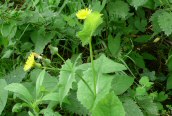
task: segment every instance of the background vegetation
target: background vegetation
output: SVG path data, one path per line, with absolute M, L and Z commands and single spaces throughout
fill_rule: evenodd
M 74 116 L 82 115 L 105 116 L 153 116 L 160 115 L 167 116 L 171 115 L 172 107 L 172 35 L 172 0 L 1 0 L 0 3 L 0 92 L 0 114 L 3 116 L 36 116 L 40 115 L 51 116 L 69 115 Z M 92 13 L 84 20 L 77 19 L 76 14 L 78 11 L 87 8 L 91 9 Z M 29 55 L 33 53 L 35 65 L 28 71 L 23 70 L 26 61 Z

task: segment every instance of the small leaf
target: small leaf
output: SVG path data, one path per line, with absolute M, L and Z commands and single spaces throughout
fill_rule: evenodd
M 1 59 L 6 58 L 10 58 L 11 54 L 12 56 L 13 50 L 10 49 L 6 51 L 3 55 Z
M 17 29 L 17 26 L 15 21 L 11 21 L 10 23 L 6 23 L 2 25 L 1 30 L 1 32 L 2 36 L 6 38 L 6 37 L 10 39 L 14 37 L 16 33 Z
M 22 107 L 22 104 L 21 103 L 17 103 L 13 106 L 12 111 L 13 112 L 20 112 Z
M 167 98 L 168 100 L 168 94 L 164 94 L 166 93 L 163 91 L 161 91 L 158 95 L 156 99 L 157 101 L 162 102 L 166 100 Z
M 139 83 L 143 86 L 147 87 L 148 88 L 152 86 L 154 84 L 151 82 L 149 82 L 149 78 L 146 76 L 145 76 L 141 77 L 141 79 L 139 81 Z
M 31 103 L 33 99 L 31 95 L 27 89 L 27 88 L 22 85 L 23 84 L 17 83 L 13 83 L 8 85 L 4 88 L 7 90 L 15 93 L 19 95 L 19 98 L 30 104 Z
M 167 86 L 166 84 L 167 90 L 172 89 L 172 73 L 170 73 L 167 80 Z
M 8 91 L 4 90 L 4 88 L 7 84 L 5 80 L 4 79 L 0 79 L 0 116 L 1 114 L 4 109 L 5 108 L 8 96 Z
M 133 51 L 130 55 L 130 56 L 134 61 L 134 62 L 137 66 L 141 68 L 145 68 L 145 63 L 143 57 L 139 54 L 137 52 Z
M 140 95 L 138 96 L 142 95 L 146 95 L 147 93 L 145 88 L 141 87 L 137 87 L 136 90 L 136 95 Z
M 122 104 L 118 97 L 113 93 L 112 92 L 108 94 L 104 97 L 104 98 L 100 100 L 93 111 L 92 115 L 95 116 L 125 116 L 125 112 Z
M 115 75 L 115 76 L 112 82 L 112 89 L 116 95 L 118 95 L 122 94 L 133 84 L 134 80 L 135 79 L 126 75 Z
M 120 47 L 121 39 L 119 38 L 113 38 L 112 35 L 109 35 L 108 38 L 108 46 L 109 50 L 114 57 L 116 57 L 119 51 L 120 51 Z

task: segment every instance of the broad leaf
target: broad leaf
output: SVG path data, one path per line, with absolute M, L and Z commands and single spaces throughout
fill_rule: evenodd
M 26 73 L 23 69 L 23 67 L 21 66 L 19 67 L 17 67 L 17 68 L 13 70 L 8 74 L 4 77 L 8 84 L 13 83 L 17 83 L 21 82 L 24 77 L 25 77 Z
M 36 97 L 38 97 L 40 93 L 42 84 L 43 84 L 43 82 L 45 75 L 45 70 L 42 70 L 37 79 L 36 84 Z
M 162 30 L 162 32 L 163 30 L 168 37 L 172 32 L 172 27 L 171 29 L 172 25 L 172 13 L 164 12 L 158 16 L 158 21 L 159 25 Z
M 135 79 L 131 77 L 126 75 L 115 75 L 115 76 L 112 82 L 112 89 L 116 95 L 119 95 L 123 93 L 133 84 L 134 80 Z
M 113 93 L 109 93 L 109 94 L 104 97 L 104 98 L 100 100 L 93 111 L 92 115 L 95 116 L 125 116 L 125 112 L 122 104 L 118 97 Z
M 122 64 L 115 62 L 112 60 L 108 58 L 103 54 L 99 57 L 99 58 L 95 60 L 95 68 L 97 72 L 104 73 L 113 73 L 114 72 L 126 70 L 126 67 Z
M 87 44 L 91 41 L 91 38 L 96 29 L 103 21 L 101 16 L 103 15 L 98 12 L 93 12 L 89 15 L 88 16 L 85 20 L 83 29 L 81 30 L 83 31 L 78 32 L 78 37 L 81 39 L 82 43 L 83 46 Z
M 94 82 L 94 78 L 92 70 L 89 68 L 88 70 L 84 72 L 84 74 L 83 78 L 85 81 L 85 82 L 82 80 L 79 81 L 78 86 L 77 97 L 78 99 L 83 105 L 84 106 L 88 109 L 90 110 L 95 107 L 98 102 L 108 94 L 110 89 L 111 89 L 111 82 L 113 77 L 109 75 L 99 73 L 98 75 L 95 75 L 97 79 L 96 83 L 95 83 Z M 96 87 L 96 97 L 94 94 L 95 90 L 94 85 L 94 83 Z
M 33 50 L 37 53 L 41 54 L 43 51 L 43 50 L 47 44 L 51 41 L 52 38 L 53 40 L 54 35 L 55 34 L 51 32 L 49 33 L 45 32 L 44 28 L 39 29 L 41 30 L 37 30 L 31 33 L 31 38 L 33 42 L 35 45 L 35 50 Z
M 50 93 L 46 95 L 41 99 L 44 100 L 48 100 L 55 101 L 59 101 L 58 96 L 59 98 L 59 93 Z
M 72 84 L 75 80 L 75 74 L 73 64 L 72 65 L 71 60 L 67 60 L 64 65 L 63 64 L 60 72 L 59 81 L 59 99 L 60 103 L 62 103 L 64 98 L 68 95 L 69 90 L 72 88 Z
M 31 95 L 27 89 L 27 88 L 22 85 L 23 84 L 17 83 L 13 83 L 8 85 L 5 87 L 6 90 L 16 93 L 19 97 L 21 99 L 28 103 L 31 103 L 33 99 Z
M 8 96 L 8 91 L 4 90 L 4 88 L 7 84 L 5 80 L 4 79 L 0 79 L 0 116 L 6 104 Z

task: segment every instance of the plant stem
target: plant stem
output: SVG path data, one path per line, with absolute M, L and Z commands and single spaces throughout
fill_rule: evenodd
M 89 44 L 90 52 L 91 62 L 93 74 L 94 82 L 94 94 L 96 98 L 96 81 L 97 83 L 96 74 L 95 67 L 94 67 L 93 54 L 93 52 L 92 47 L 91 38 Z
M 68 2 L 68 0 L 65 0 L 60 8 L 58 12 L 59 15 L 60 13 L 66 5 Z
M 61 57 L 61 56 L 58 52 L 57 55 L 64 63 L 66 61 L 62 58 L 64 57 Z

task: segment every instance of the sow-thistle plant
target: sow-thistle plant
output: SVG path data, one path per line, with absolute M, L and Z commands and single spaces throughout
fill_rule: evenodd
M 93 11 L 90 9 L 87 8 L 79 10 L 76 14 L 77 18 L 83 20 L 87 18 L 87 16 Z

